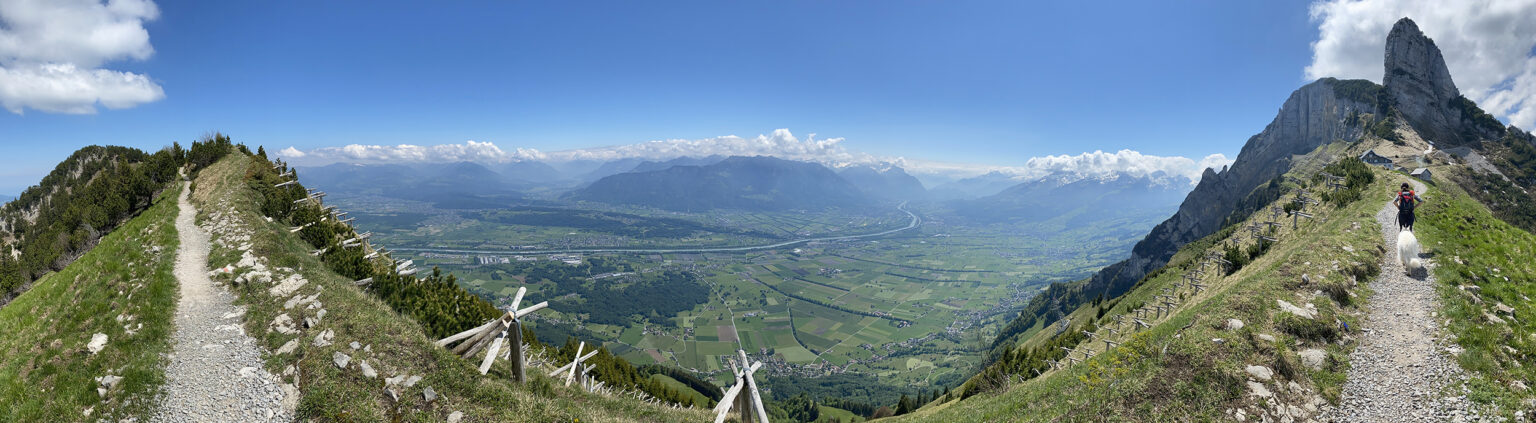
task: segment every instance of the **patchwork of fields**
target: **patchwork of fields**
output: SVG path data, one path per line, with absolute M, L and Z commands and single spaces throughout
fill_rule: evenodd
M 620 288 L 643 276 L 671 270 L 689 270 L 711 289 L 709 301 L 671 316 L 634 316 L 630 325 L 601 324 L 587 321 L 583 314 L 560 309 L 541 317 L 541 324 L 555 324 L 579 336 L 597 338 L 615 353 L 635 363 L 661 363 L 677 366 L 726 384 L 728 361 L 738 348 L 764 360 L 772 374 L 812 377 L 843 373 L 870 375 L 889 386 L 920 388 L 953 384 L 970 371 L 998 326 L 1012 317 L 1027 298 L 1049 282 L 1080 278 L 1123 255 L 1138 233 L 1134 230 L 1107 230 L 1090 236 L 1043 225 L 1039 228 L 1003 227 L 971 228 L 930 220 L 917 229 L 868 240 L 811 243 L 765 251 L 723 253 L 542 255 L 488 254 L 418 254 L 413 257 L 420 265 L 437 266 L 458 276 L 460 284 L 503 303 L 520 287 L 530 287 L 530 299 L 572 299 L 546 280 L 531 281 L 522 269 L 530 261 L 601 259 L 618 263 L 622 271 L 590 275 L 585 283 Z M 799 234 L 825 235 L 827 216 L 798 227 L 781 216 L 709 215 L 717 221 L 758 221 L 764 227 Z M 425 232 L 473 231 L 476 224 L 456 223 L 450 231 L 429 227 L 395 228 L 379 224 L 380 244 L 392 246 L 419 242 Z M 552 236 L 532 230 L 511 238 L 530 243 Z

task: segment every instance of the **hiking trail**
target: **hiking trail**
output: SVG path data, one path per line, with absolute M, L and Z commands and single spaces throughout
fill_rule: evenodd
M 166 378 L 157 412 L 149 421 L 156 422 L 197 422 L 218 421 L 241 422 L 287 422 L 292 420 L 296 394 L 285 392 L 279 380 L 264 369 L 261 348 L 243 330 L 244 308 L 232 304 L 234 296 L 225 289 L 214 284 L 208 274 L 209 235 L 195 224 L 196 210 L 189 200 L 190 187 L 185 184 L 179 198 L 179 214 L 175 220 L 180 242 L 174 273 L 180 287 L 173 339 L 173 351 L 165 371 Z
M 1426 270 L 1419 275 L 1408 277 L 1396 250 L 1398 231 L 1396 207 L 1388 202 L 1376 215 L 1387 251 L 1383 256 L 1380 275 L 1368 285 L 1374 293 L 1368 304 L 1367 317 L 1359 330 L 1358 346 L 1349 356 L 1350 367 L 1338 406 L 1319 415 L 1319 421 L 1360 422 L 1438 422 L 1476 420 L 1464 391 L 1452 393 L 1445 389 L 1467 378 L 1450 351 L 1456 348 L 1441 332 L 1438 297 L 1432 262 L 1421 252 Z M 1423 193 L 1426 187 L 1418 181 L 1411 181 L 1417 193 Z

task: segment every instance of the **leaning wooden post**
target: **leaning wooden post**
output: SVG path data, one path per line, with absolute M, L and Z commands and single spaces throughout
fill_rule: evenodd
M 524 366 L 524 355 L 522 335 L 522 325 L 520 320 L 514 320 L 511 329 L 510 339 L 511 345 L 509 355 L 513 380 L 520 384 L 526 382 L 526 376 Z
M 526 291 L 526 287 L 520 287 L 510 309 L 505 314 L 478 327 L 461 332 L 440 340 L 435 344 L 446 347 L 456 342 L 462 342 L 450 351 L 467 359 L 475 356 L 481 349 L 486 349 L 486 354 L 478 369 L 483 374 L 487 374 L 495 358 L 500 356 L 500 348 L 504 345 L 510 348 L 508 353 L 514 379 L 520 383 L 526 381 L 526 367 L 524 354 L 521 318 L 534 312 L 548 307 L 548 302 L 542 302 L 526 308 L 518 309 Z M 398 264 L 402 266 L 408 266 L 412 263 L 407 260 Z
M 755 369 L 749 367 L 744 375 L 745 382 L 750 390 L 750 402 L 751 406 L 748 412 L 755 411 L 757 416 L 752 421 L 762 423 L 768 423 L 768 418 L 757 387 L 754 376 Z M 743 350 L 738 350 L 744 361 L 748 359 Z
M 746 368 L 744 367 L 736 371 L 737 384 L 742 386 L 742 390 L 735 399 L 733 408 L 737 410 L 740 415 L 740 419 L 742 423 L 752 423 L 752 416 L 750 412 L 750 395 L 747 391 L 751 389 L 746 383 Z M 732 368 L 737 368 L 733 363 Z M 747 362 L 741 364 L 745 366 Z
M 581 356 L 584 348 L 584 340 L 578 344 L 578 349 L 575 354 L 576 357 L 570 366 L 569 372 L 566 379 L 565 386 L 570 386 L 571 382 L 575 375 L 578 366 L 580 366 L 582 358 Z

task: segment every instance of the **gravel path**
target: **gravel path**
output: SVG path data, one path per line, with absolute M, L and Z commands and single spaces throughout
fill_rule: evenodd
M 180 284 L 180 297 L 175 318 L 174 348 L 166 372 L 165 393 L 152 422 L 287 422 L 292 420 L 292 410 L 284 407 L 285 394 L 278 381 L 263 368 L 262 351 L 243 330 L 244 308 L 232 305 L 233 295 L 210 280 L 206 264 L 209 251 L 209 236 L 195 224 L 196 211 L 188 199 L 189 189 L 184 188 L 179 199 L 180 211 L 176 221 L 180 244 L 174 273 Z
M 1441 335 L 1438 319 L 1439 302 L 1432 270 L 1423 276 L 1409 277 L 1397 256 L 1396 243 L 1398 232 L 1395 207 L 1388 203 L 1376 215 L 1388 252 L 1384 255 L 1380 276 L 1369 285 L 1374 292 L 1369 304 L 1369 314 L 1362 326 L 1359 345 L 1350 355 L 1350 368 L 1339 407 L 1324 413 L 1319 420 L 1346 422 L 1436 422 L 1476 420 L 1463 393 L 1447 394 L 1446 386 L 1467 378 L 1450 353 L 1451 344 Z M 1426 187 L 1414 180 L 1417 191 L 1422 193 Z M 1426 266 L 1432 269 L 1433 263 L 1425 259 Z

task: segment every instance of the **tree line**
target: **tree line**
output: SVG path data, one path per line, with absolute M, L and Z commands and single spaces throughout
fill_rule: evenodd
M 588 322 L 617 325 L 629 325 L 643 318 L 654 324 L 676 327 L 671 317 L 709 301 L 709 288 L 692 272 L 673 270 L 593 281 L 590 276 L 623 271 L 631 273 L 634 269 L 629 264 L 600 257 L 588 257 L 582 264 L 573 266 L 554 261 L 516 262 L 499 266 L 513 273 L 523 274 L 528 284 L 545 282 L 553 284 L 557 295 L 578 294 L 573 298 L 565 298 L 552 301 L 551 305 L 566 313 L 587 315 L 584 320 Z
M 178 170 L 192 157 L 178 142 L 152 154 L 134 148 L 115 146 L 88 146 L 76 151 L 58 165 L 36 185 L 28 188 L 14 200 L 0 207 L 0 298 L 8 299 L 20 294 L 21 289 L 49 272 L 60 270 L 84 254 L 113 229 L 147 209 L 155 199 L 178 176 Z M 203 152 L 221 139 L 211 135 L 192 143 L 194 151 Z

